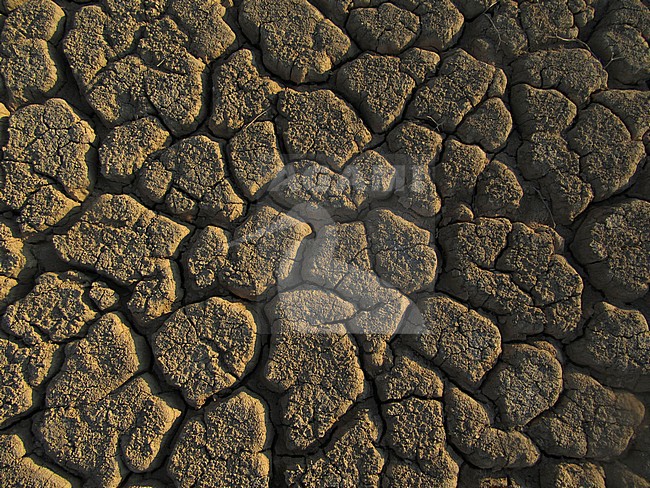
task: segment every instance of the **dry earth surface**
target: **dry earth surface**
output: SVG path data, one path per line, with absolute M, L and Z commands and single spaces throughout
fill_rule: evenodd
M 650 86 L 650 8 L 639 0 L 0 0 L 0 486 L 10 488 L 314 487 L 337 488 L 650 488 Z

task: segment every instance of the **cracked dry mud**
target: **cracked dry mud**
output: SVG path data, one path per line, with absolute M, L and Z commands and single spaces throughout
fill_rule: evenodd
M 645 0 L 0 0 L 0 487 L 15 488 L 265 488 L 650 488 L 650 10 Z

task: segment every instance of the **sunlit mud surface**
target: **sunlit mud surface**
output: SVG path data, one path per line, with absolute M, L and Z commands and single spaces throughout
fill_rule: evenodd
M 317 488 L 650 488 L 650 179 L 650 9 L 637 0 L 0 0 L 0 486 L 10 488 L 312 487 Z

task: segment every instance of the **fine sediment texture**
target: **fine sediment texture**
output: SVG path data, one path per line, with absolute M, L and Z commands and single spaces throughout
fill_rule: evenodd
M 650 8 L 641 0 L 0 0 L 0 486 L 10 488 L 330 488 L 650 488 Z

